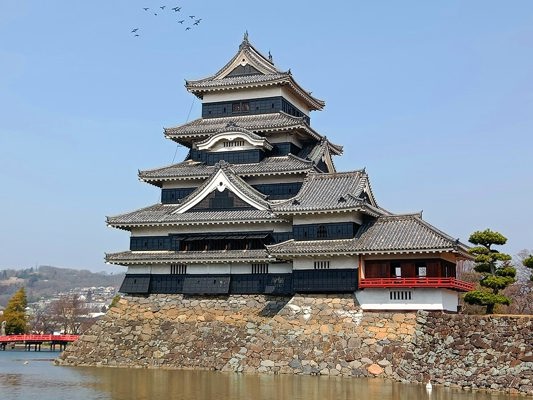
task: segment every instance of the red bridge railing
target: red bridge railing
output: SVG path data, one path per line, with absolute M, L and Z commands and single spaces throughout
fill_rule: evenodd
M 14 343 L 43 342 L 72 342 L 76 341 L 79 337 L 79 335 L 33 335 L 12 335 L 0 336 L 0 343 Z
M 442 288 L 447 288 L 462 291 L 470 291 L 474 289 L 475 284 L 459 280 L 455 278 L 427 277 L 420 277 L 416 278 L 366 278 L 360 279 L 359 286 L 361 288 Z

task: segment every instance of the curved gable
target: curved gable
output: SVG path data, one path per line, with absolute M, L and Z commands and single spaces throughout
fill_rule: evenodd
M 221 163 L 217 172 L 212 175 L 204 184 L 183 201 L 182 205 L 175 210 L 173 214 L 178 214 L 183 213 L 191 209 L 203 200 L 215 190 L 221 193 L 227 189 L 245 203 L 256 209 L 264 211 L 268 209 L 268 203 L 262 195 L 237 176 L 227 167 L 225 163 Z
M 241 128 L 234 124 L 229 124 L 225 129 L 221 130 L 202 141 L 196 143 L 195 146 L 198 150 L 209 151 L 222 151 L 257 149 L 272 150 L 272 146 L 267 139 L 243 128 Z

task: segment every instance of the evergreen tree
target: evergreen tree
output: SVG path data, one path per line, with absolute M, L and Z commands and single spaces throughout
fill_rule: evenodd
M 523 265 L 527 267 L 528 268 L 533 269 L 533 255 L 529 255 L 528 257 L 523 260 Z M 532 273 L 530 277 L 530 280 L 533 281 L 533 270 Z
M 27 318 L 26 314 L 27 300 L 25 290 L 22 286 L 10 299 L 4 311 L 3 319 L 6 321 L 6 334 L 23 334 L 27 332 Z
M 493 314 L 495 306 L 498 304 L 510 305 L 510 299 L 498 292 L 504 289 L 515 281 L 516 269 L 510 265 L 511 256 L 491 248 L 494 245 L 502 245 L 506 243 L 507 239 L 502 234 L 486 229 L 487 230 L 474 232 L 469 238 L 469 242 L 477 246 L 469 250 L 471 254 L 475 256 L 475 271 L 481 273 L 482 277 L 480 281 L 481 289 L 472 291 L 467 293 L 464 298 L 465 302 L 476 305 L 485 306 L 487 314 Z

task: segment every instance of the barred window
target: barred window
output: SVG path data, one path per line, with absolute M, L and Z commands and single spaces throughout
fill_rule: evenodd
M 330 267 L 330 261 L 315 261 L 314 264 L 314 268 L 315 270 L 320 269 L 329 269 Z
M 390 300 L 398 300 L 403 301 L 408 300 L 412 300 L 412 291 L 406 290 L 392 290 L 389 292 Z
M 223 147 L 242 147 L 245 145 L 245 141 L 243 140 L 236 140 L 232 141 L 229 141 L 223 142 Z
M 186 274 L 187 269 L 187 265 L 182 263 L 177 263 L 175 264 L 171 264 L 170 267 L 171 274 L 176 275 L 182 275 Z
M 259 264 L 252 264 L 252 274 L 264 274 L 268 273 L 268 264 L 266 263 L 261 263 Z

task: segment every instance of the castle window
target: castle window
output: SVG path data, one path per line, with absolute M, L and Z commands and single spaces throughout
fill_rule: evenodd
M 315 270 L 322 269 L 330 269 L 330 261 L 315 261 L 314 264 L 314 268 Z
M 264 274 L 268 273 L 268 264 L 266 263 L 261 263 L 259 264 L 252 264 L 252 274 Z
M 232 103 L 232 112 L 235 113 L 242 113 L 249 112 L 250 108 L 250 106 L 249 102 L 234 102 L 236 103 Z
M 223 142 L 223 147 L 244 147 L 245 143 L 245 141 L 243 140 L 236 140 L 232 141 L 229 141 Z
M 408 300 L 406 301 L 412 300 L 412 291 L 406 290 L 391 290 L 389 293 L 389 300 L 404 301 Z
M 320 225 L 317 230 L 317 238 L 327 238 L 327 229 L 325 225 Z
M 170 273 L 174 275 L 181 275 L 186 274 L 187 269 L 187 265 L 182 263 L 179 263 L 175 264 L 171 264 L 170 267 Z

